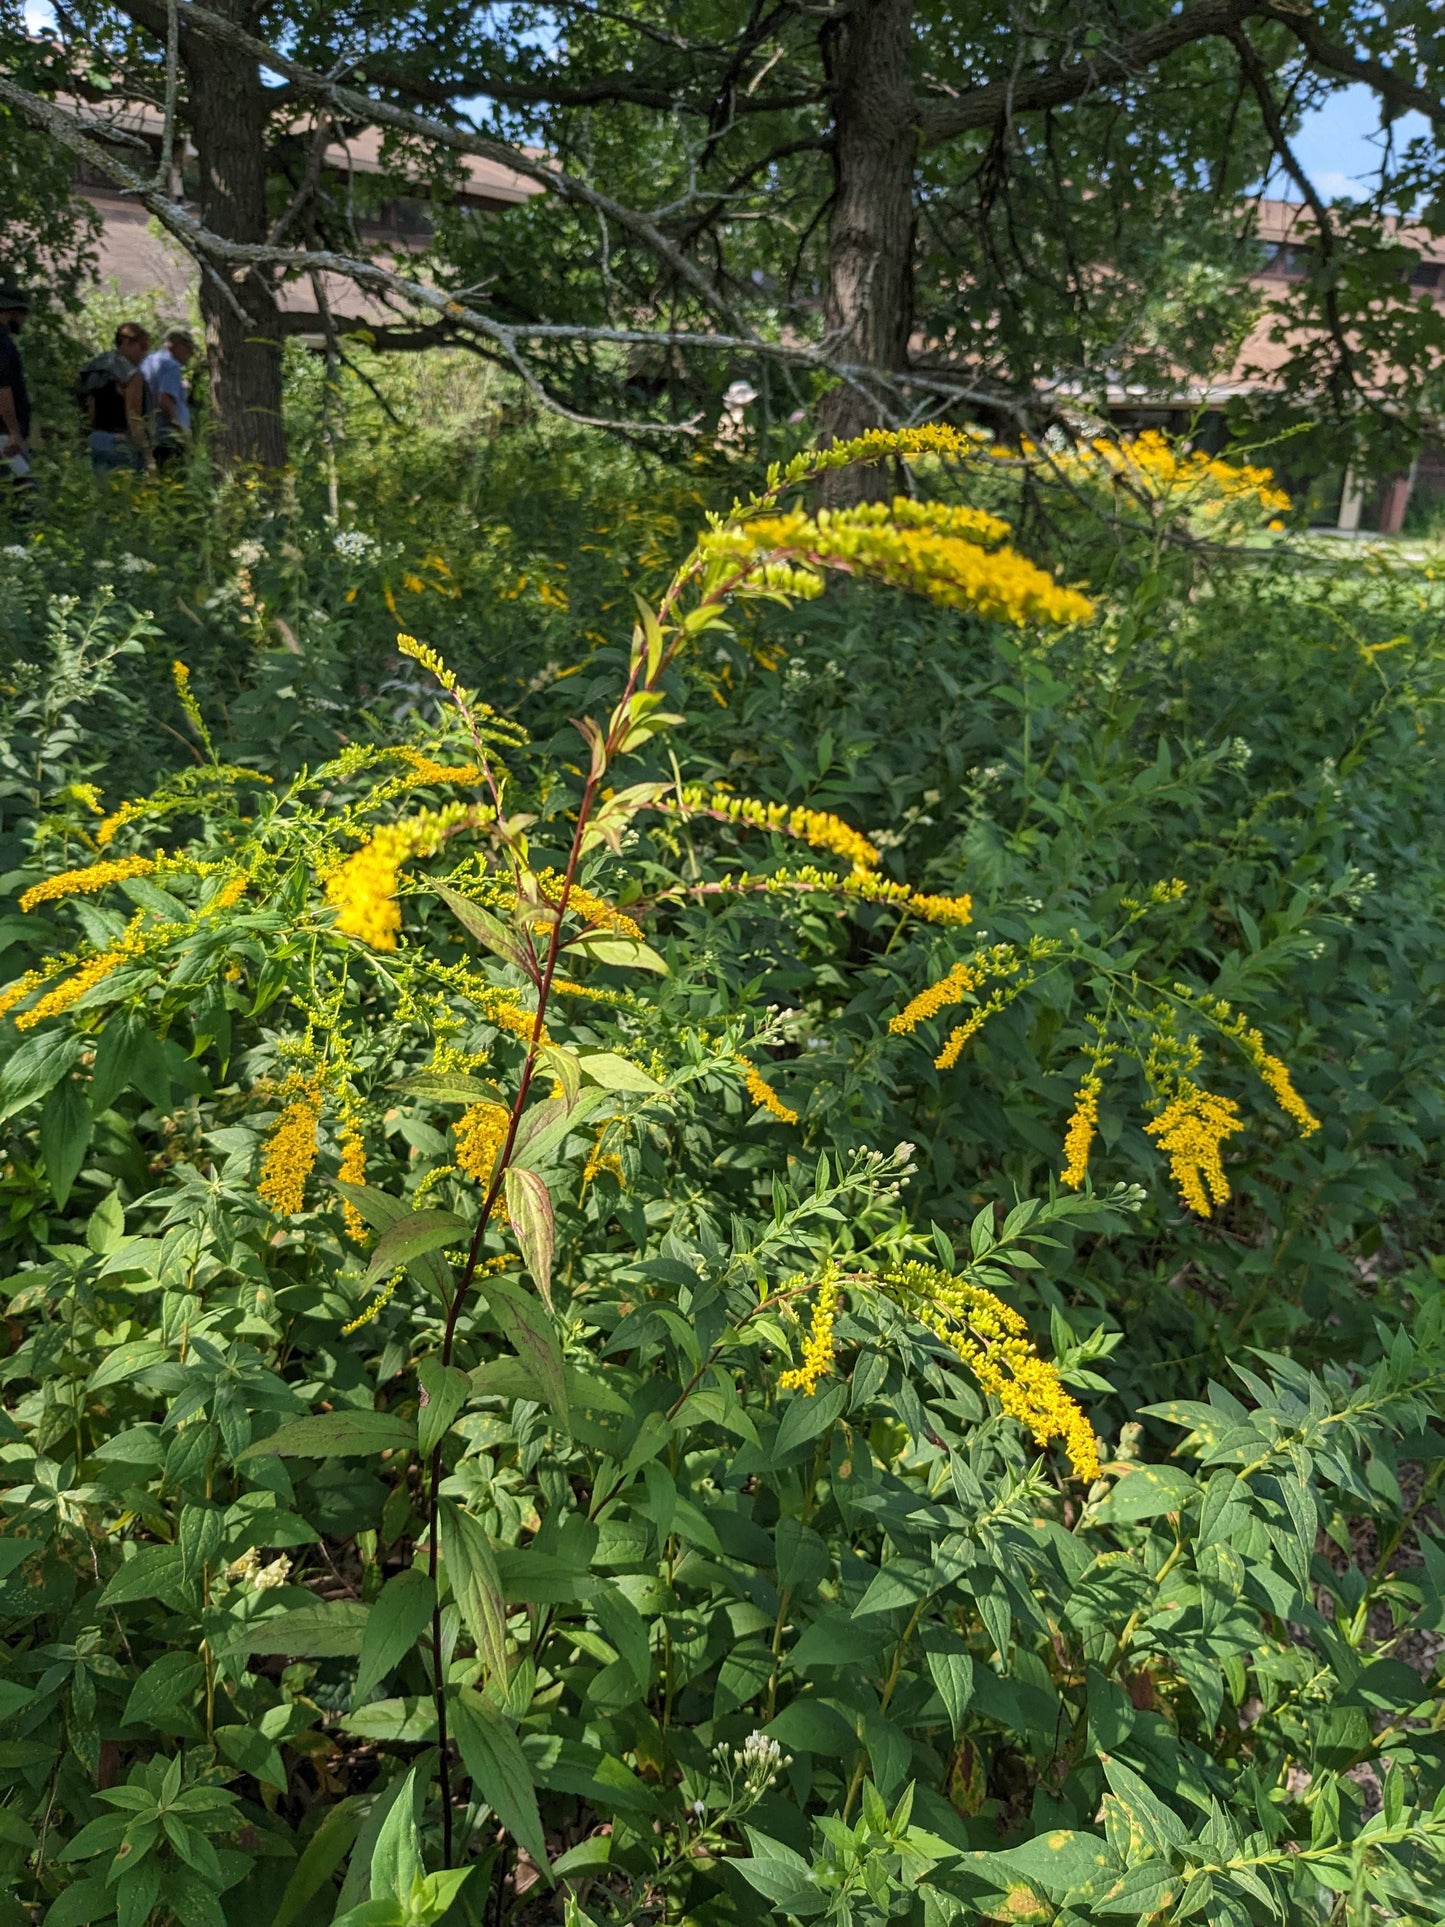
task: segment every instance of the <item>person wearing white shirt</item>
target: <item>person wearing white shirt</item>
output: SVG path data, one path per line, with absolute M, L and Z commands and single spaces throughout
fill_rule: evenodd
M 162 346 L 148 355 L 142 365 L 142 371 L 154 403 L 155 413 L 153 440 L 156 461 L 159 467 L 181 458 L 189 445 L 191 423 L 188 391 L 183 371 L 195 352 L 195 340 L 186 330 L 174 329 L 168 333 Z

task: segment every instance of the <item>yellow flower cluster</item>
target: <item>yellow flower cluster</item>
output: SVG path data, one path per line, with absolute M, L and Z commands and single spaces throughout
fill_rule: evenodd
M 327 902 L 338 911 L 336 929 L 382 951 L 394 951 L 403 918 L 395 900 L 400 864 L 411 858 L 433 854 L 450 830 L 475 820 L 475 813 L 458 803 L 377 829 L 363 846 L 329 873 L 325 885 Z
M 1003 1009 L 1011 999 L 1011 993 L 997 988 L 973 1011 L 963 1024 L 954 1028 L 934 1060 L 935 1069 L 945 1070 L 955 1067 L 965 1047 L 982 1028 L 989 1018 Z
M 41 903 L 81 894 L 93 894 L 114 883 L 151 874 L 157 867 L 157 860 L 136 856 L 104 861 L 92 865 L 59 873 L 25 890 L 19 900 L 21 911 L 28 911 Z
M 1082 1187 L 1086 1174 L 1093 1141 L 1097 1129 L 1099 1098 L 1102 1092 L 1102 1079 L 1096 1070 L 1085 1075 L 1074 1097 L 1074 1110 L 1069 1120 L 1064 1143 L 1065 1166 L 1061 1174 L 1061 1183 L 1076 1190 Z
M 743 1058 L 737 1058 L 737 1063 L 743 1071 L 747 1093 L 754 1105 L 767 1111 L 786 1124 L 796 1124 L 799 1120 L 798 1113 L 786 1105 L 753 1065 Z
M 145 947 L 138 929 L 140 919 L 136 917 L 116 944 L 88 959 L 75 973 L 49 992 L 15 1019 L 16 1031 L 24 1031 L 71 1008 L 91 989 L 123 964 L 141 953 Z M 31 972 L 21 983 L 34 978 L 29 987 L 33 990 L 43 978 L 41 973 Z M 12 1007 L 27 990 L 7 1001 L 6 1008 Z M 8 1000 L 18 986 L 12 985 L 6 995 Z
M 1062 457 L 1053 458 L 1052 465 L 1074 479 L 1109 479 L 1153 500 L 1199 506 L 1205 514 L 1217 514 L 1227 507 L 1245 507 L 1256 516 L 1283 514 L 1291 508 L 1290 496 L 1276 486 L 1273 471 L 1261 466 L 1230 463 L 1197 451 L 1188 453 L 1157 430 L 1147 430 L 1125 443 L 1099 438 Z M 1026 445 L 1024 455 L 1037 453 Z
M 875 869 L 881 860 L 878 850 L 862 834 L 836 816 L 826 812 L 735 795 L 725 790 L 691 786 L 683 790 L 684 805 L 732 822 L 794 837 L 839 856 L 855 870 L 867 871 Z
M 503 1105 L 483 1100 L 469 1106 L 452 1127 L 456 1146 L 455 1158 L 458 1169 L 483 1186 L 490 1181 L 498 1155 L 505 1141 L 511 1116 Z
M 196 697 L 190 686 L 190 672 L 189 666 L 178 660 L 172 662 L 172 677 L 180 704 L 198 738 L 210 749 L 211 738 Z
M 456 677 L 447 667 L 437 652 L 410 634 L 398 633 L 396 640 L 398 652 L 415 660 L 434 677 L 444 690 L 450 693 L 455 691 L 457 684 Z
M 614 1176 L 621 1187 L 625 1182 L 624 1171 L 620 1155 L 616 1152 L 605 1149 L 606 1142 L 612 1127 L 610 1121 L 601 1128 L 589 1153 L 583 1173 L 582 1182 L 584 1187 L 589 1184 L 604 1171 Z
M 912 913 L 929 922 L 945 926 L 965 927 L 972 922 L 972 895 L 949 896 L 925 893 L 909 893 L 905 905 Z
M 1222 1164 L 1221 1149 L 1226 1138 L 1244 1129 L 1237 1105 L 1232 1100 L 1211 1094 L 1184 1078 L 1160 1115 L 1144 1128 L 1170 1157 L 1172 1176 L 1185 1204 L 1201 1216 L 1211 1216 L 1212 1204 L 1223 1205 L 1231 1194 Z
M 1004 1411 L 1024 1424 L 1041 1447 L 1056 1437 L 1065 1443 L 1075 1476 L 1089 1482 L 1099 1476 L 1098 1444 L 1087 1417 L 1063 1385 L 1056 1368 L 1033 1352 L 1023 1318 L 990 1292 L 933 1266 L 911 1261 L 880 1276 L 881 1286 L 955 1353 Z
M 48 980 L 45 972 L 38 969 L 31 969 L 0 991 L 0 1016 L 6 1015 L 35 990 Z
M 1058 584 L 1043 570 L 1010 547 L 986 548 L 979 541 L 981 512 L 897 498 L 892 504 L 872 503 L 809 515 L 800 510 L 759 517 L 741 526 L 715 528 L 701 540 L 703 555 L 744 568 L 767 562 L 842 572 L 920 594 L 945 605 L 968 609 L 988 618 L 1021 624 L 1027 622 L 1066 623 L 1087 620 L 1094 608 L 1085 596 Z M 995 518 L 981 518 L 995 528 Z
M 574 881 L 567 895 L 567 912 L 577 916 L 590 927 L 610 931 L 642 942 L 644 933 L 634 919 L 585 887 Z M 560 903 L 564 878 L 561 873 L 549 868 L 537 874 L 536 881 L 544 898 L 555 906 Z
M 365 1184 L 366 1164 L 366 1148 L 364 1134 L 353 1114 L 347 1117 L 340 1134 L 341 1155 L 338 1176 L 342 1182 L 357 1185 Z M 367 1228 L 365 1220 L 355 1205 L 347 1200 L 343 1202 L 343 1219 L 347 1234 L 358 1247 L 367 1242 Z
M 1228 1004 L 1211 999 L 1201 1001 L 1206 1009 L 1226 1024 L 1226 1033 L 1240 1044 L 1259 1076 L 1275 1097 L 1280 1106 L 1296 1125 L 1302 1137 L 1312 1136 L 1320 1127 L 1320 1120 L 1313 1114 L 1295 1089 L 1290 1071 L 1283 1061 L 1269 1051 L 1262 1033 L 1248 1024 L 1244 1014 L 1240 1012 L 1230 1023 L 1231 1012 Z
M 943 1008 L 958 1003 L 978 985 L 979 977 L 966 965 L 958 961 L 946 975 L 914 996 L 904 1008 L 889 1020 L 889 1031 L 894 1034 L 907 1034 Z
M 830 1260 L 821 1272 L 800 1364 L 782 1373 L 779 1382 L 781 1388 L 800 1391 L 809 1397 L 814 1395 L 822 1379 L 832 1372 L 835 1354 L 834 1331 L 844 1294 L 836 1264 Z
M 317 1133 L 322 1103 L 322 1081 L 319 1071 L 308 1077 L 292 1076 L 282 1091 L 289 1099 L 271 1130 L 264 1149 L 258 1195 L 278 1216 L 292 1216 L 303 1210 L 305 1185 L 317 1157 Z
M 909 885 L 858 869 L 843 877 L 810 866 L 783 869 L 764 875 L 741 873 L 706 886 L 703 894 L 736 894 L 755 891 L 772 894 L 821 892 L 865 901 L 893 905 L 932 923 L 949 927 L 966 927 L 972 920 L 972 897 L 966 894 L 956 897 L 914 892 Z
M 475 784 L 483 779 L 484 771 L 476 764 L 453 766 L 444 765 L 422 752 L 410 747 L 399 747 L 395 754 L 409 766 L 408 786 L 439 785 L 450 783 Z

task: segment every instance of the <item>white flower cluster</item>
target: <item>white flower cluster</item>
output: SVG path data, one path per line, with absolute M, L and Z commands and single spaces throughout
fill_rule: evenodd
M 333 547 L 338 554 L 349 560 L 364 561 L 379 552 L 380 545 L 376 539 L 361 530 L 339 530 L 333 534 L 332 541 Z
M 260 562 L 264 554 L 264 546 L 258 539 L 248 538 L 237 544 L 231 551 L 231 558 L 245 568 L 251 568 Z
M 151 574 L 157 572 L 158 566 L 154 561 L 131 554 L 125 554 L 119 558 L 117 566 L 126 574 Z
M 246 1552 L 227 1566 L 225 1576 L 230 1583 L 243 1585 L 254 1591 L 272 1590 L 286 1583 L 290 1575 L 291 1561 L 283 1553 L 268 1565 L 262 1566 L 258 1550 L 249 1547 Z

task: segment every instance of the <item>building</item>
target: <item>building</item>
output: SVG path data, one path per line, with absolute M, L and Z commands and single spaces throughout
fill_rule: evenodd
M 80 162 L 76 172 L 76 191 L 99 216 L 98 278 L 127 295 L 148 295 L 159 289 L 163 303 L 180 315 L 191 305 L 200 274 L 193 259 L 147 210 L 115 187 L 108 177 Z M 358 236 L 385 261 L 424 246 L 433 231 L 426 200 L 398 195 L 383 163 L 381 130 L 369 128 L 326 145 L 321 162 L 332 188 L 343 191 L 353 209 Z M 454 196 L 453 205 L 477 214 L 497 213 L 521 204 L 542 190 L 538 183 L 494 161 L 474 156 L 459 156 L 464 185 Z M 134 164 L 136 138 L 144 140 L 154 160 L 159 157 L 164 118 L 154 107 L 129 103 L 99 115 L 85 108 L 89 131 L 104 142 L 97 123 L 120 136 L 114 151 Z M 346 322 L 376 326 L 414 318 L 340 276 L 320 275 L 322 296 L 332 313 Z M 308 275 L 283 282 L 277 299 L 289 333 L 321 340 L 324 330 L 313 283 Z M 194 155 L 178 128 L 170 190 L 184 206 L 194 176 Z

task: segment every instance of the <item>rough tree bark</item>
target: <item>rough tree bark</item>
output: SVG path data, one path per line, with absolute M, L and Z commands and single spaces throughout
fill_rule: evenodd
M 183 35 L 181 51 L 186 74 L 189 130 L 197 152 L 200 176 L 199 211 L 202 224 L 231 241 L 262 242 L 268 233 L 266 127 L 269 107 L 255 60 L 207 36 Z M 226 279 L 242 318 L 210 273 L 201 278 L 201 307 L 206 329 L 212 414 L 211 446 L 214 460 L 222 469 L 242 465 L 278 468 L 286 459 L 281 376 L 281 328 L 271 285 L 257 272 L 238 282 Z M 255 30 L 254 10 L 245 0 L 210 0 L 249 31 Z
M 832 96 L 834 189 L 828 237 L 828 281 L 825 315 L 831 344 L 838 359 L 886 374 L 906 365 L 912 321 L 915 175 L 919 142 L 918 114 L 912 69 L 914 0 L 863 0 L 824 31 L 823 52 Z M 845 439 L 884 422 L 888 414 L 881 386 L 866 380 L 837 385 L 824 400 L 821 416 L 824 439 Z M 829 477 L 823 495 L 834 506 L 885 492 L 886 479 L 878 470 L 852 468 Z

